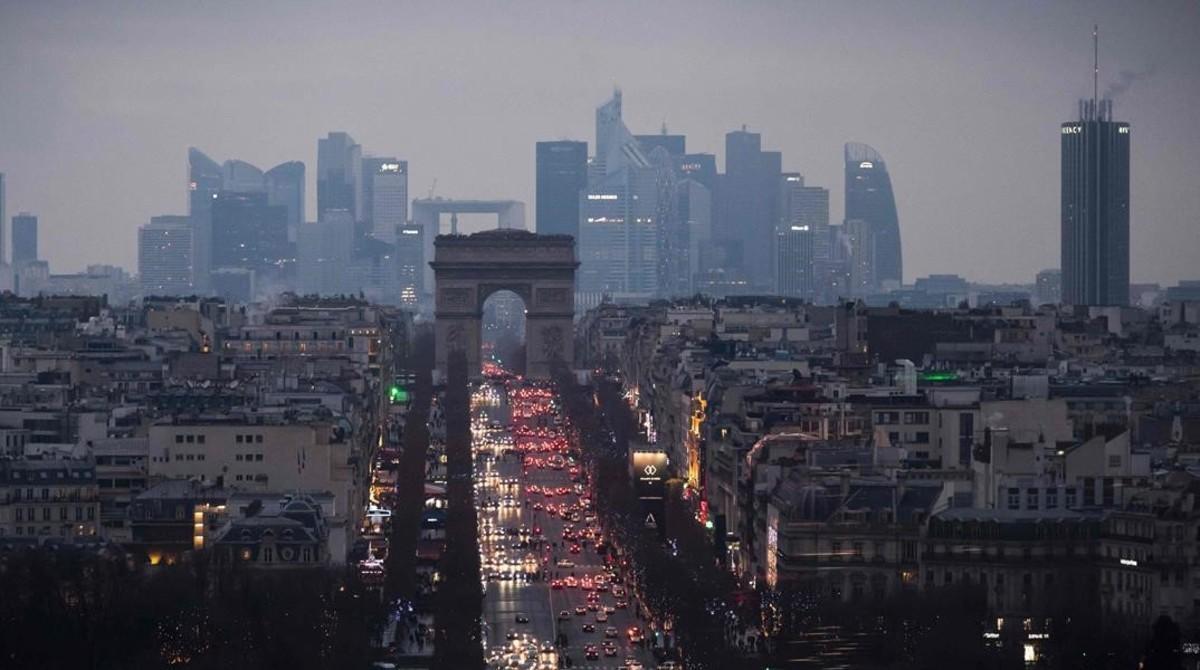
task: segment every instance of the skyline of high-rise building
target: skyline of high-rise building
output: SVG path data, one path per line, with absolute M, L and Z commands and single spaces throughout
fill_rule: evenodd
M 1129 301 L 1130 265 L 1130 125 L 1113 119 L 1111 99 L 1093 99 L 1079 101 L 1078 120 L 1061 124 L 1061 244 L 1062 302 L 1073 305 L 1127 305 Z
M 863 143 L 849 142 L 844 147 L 845 185 L 845 220 L 847 224 L 858 219 L 869 231 L 869 235 L 847 230 L 851 240 L 856 240 L 860 260 L 867 254 L 873 259 L 870 268 L 856 268 L 855 291 L 876 292 L 889 283 L 898 286 L 903 282 L 902 246 L 896 205 L 890 175 L 882 155 L 872 147 Z M 870 249 L 860 247 L 871 240 Z M 859 281 L 869 281 L 869 285 L 861 285 Z
M 578 240 L 580 217 L 580 192 L 587 186 L 588 166 L 588 144 L 583 140 L 537 141 L 535 152 L 535 230 L 540 234 L 559 234 L 570 235 Z
M 12 217 L 12 263 L 14 267 L 24 263 L 38 260 L 38 217 L 26 212 L 22 212 Z
M 188 213 L 193 231 L 192 240 L 194 259 L 192 271 L 193 288 L 201 293 L 209 288 L 209 274 L 211 270 L 211 255 L 212 221 L 211 216 L 212 202 L 223 187 L 224 175 L 222 168 L 218 163 L 196 148 L 192 147 L 188 149 Z
M 335 131 L 318 140 L 317 187 L 317 209 L 318 219 L 331 210 L 346 210 L 357 223 L 362 212 L 361 202 L 362 198 L 362 149 L 348 133 Z

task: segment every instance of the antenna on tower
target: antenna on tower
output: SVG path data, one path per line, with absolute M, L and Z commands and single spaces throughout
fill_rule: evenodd
M 1094 66 L 1093 77 L 1094 81 L 1093 102 L 1094 107 L 1098 104 L 1098 78 L 1099 74 L 1098 55 L 1098 24 L 1094 24 L 1093 36 L 1094 48 Z

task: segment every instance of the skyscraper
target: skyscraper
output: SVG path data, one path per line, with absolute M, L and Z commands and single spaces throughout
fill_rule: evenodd
M 38 218 L 31 214 L 22 212 L 12 218 L 12 266 L 18 266 L 27 262 L 38 260 Z
M 400 227 L 395 245 L 395 252 L 401 305 L 412 308 L 417 306 L 424 292 L 424 269 L 426 265 L 424 259 L 424 229 L 419 226 L 406 224 Z
M 189 195 L 188 210 L 193 230 L 192 240 L 194 257 L 192 272 L 193 288 L 200 293 L 207 291 L 209 284 L 209 273 L 211 269 L 212 203 L 222 189 L 223 181 L 223 171 L 220 165 L 196 148 L 188 148 L 189 176 L 188 189 Z
M 266 193 L 236 193 L 220 192 L 212 205 L 212 268 L 239 268 L 253 271 L 259 275 L 277 273 L 292 255 L 287 240 L 287 208 L 268 205 Z
M 579 238 L 580 193 L 587 185 L 587 142 L 563 140 L 536 142 L 536 183 L 535 230 L 540 234 L 564 234 Z
M 842 227 L 847 254 L 848 276 L 848 293 L 850 297 L 864 297 L 878 292 L 879 282 L 876 274 L 879 269 L 877 228 L 871 223 L 863 219 L 848 219 Z
M 289 242 L 297 243 L 299 226 L 305 222 L 305 167 L 304 162 L 292 161 L 283 163 L 272 168 L 265 173 L 265 184 L 269 205 L 287 207 Z
M 647 298 L 657 295 L 659 274 L 658 252 L 659 244 L 658 217 L 659 170 L 653 166 L 622 120 L 622 100 L 619 89 L 609 101 L 596 109 L 596 154 L 588 171 L 588 185 L 579 196 L 580 212 L 578 255 L 580 262 L 577 305 L 584 307 L 594 305 L 605 295 Z
M 676 186 L 677 206 L 677 215 L 682 224 L 682 232 L 686 236 L 687 256 L 686 262 L 687 282 L 686 290 L 678 291 L 677 295 L 692 295 L 700 290 L 700 276 L 703 272 L 702 259 L 704 251 L 709 244 L 712 232 L 712 195 L 710 190 L 698 180 L 686 177 L 679 180 Z
M 828 259 L 829 221 L 829 193 L 825 188 L 806 186 L 802 174 L 786 173 L 781 176 L 780 195 L 780 223 L 777 233 L 776 261 L 777 291 L 782 295 L 814 301 L 817 293 L 817 279 L 826 273 L 822 263 Z
M 1079 102 L 1079 120 L 1061 124 L 1061 245 L 1062 301 L 1072 305 L 1127 305 L 1129 300 L 1130 254 L 1129 204 L 1130 200 L 1130 125 L 1112 120 L 1112 101 L 1092 99 Z
M 351 285 L 348 267 L 351 262 L 354 240 L 353 231 L 354 225 L 347 212 L 332 212 L 322 221 L 302 225 L 298 232 L 298 254 L 297 283 L 301 293 L 326 295 L 356 292 L 357 288 Z
M 859 291 L 875 292 L 886 282 L 902 283 L 903 278 L 901 239 L 896 206 L 891 181 L 883 157 L 872 147 L 859 143 L 847 143 L 844 147 L 845 175 L 845 221 L 859 220 L 869 231 L 869 235 L 863 235 L 847 230 L 852 240 L 873 240 L 873 267 L 859 269 L 859 279 L 869 278 L 871 286 L 855 286 L 856 296 Z
M 408 218 L 408 163 L 392 157 L 370 157 L 362 160 L 363 205 L 364 211 L 358 219 L 366 224 L 371 235 L 379 240 L 391 243 L 395 241 L 398 228 L 406 223 Z
M 187 295 L 193 292 L 192 276 L 193 268 L 193 229 L 191 216 L 160 216 L 152 218 L 149 224 L 140 227 L 138 233 L 138 264 L 142 295 L 147 296 Z
M 775 282 L 772 273 L 774 262 L 772 251 L 778 222 L 779 192 L 780 176 L 782 172 L 782 156 L 780 152 L 762 151 L 761 136 L 743 129 L 726 133 L 725 172 L 718 188 L 720 215 L 713 237 L 731 247 L 740 246 L 741 272 L 751 290 L 766 292 L 774 288 Z M 730 253 L 734 258 L 739 254 Z
M 346 132 L 330 132 L 326 137 L 318 140 L 317 206 L 319 219 L 327 210 L 347 210 L 357 223 L 362 213 L 362 177 L 361 148 Z
M 5 245 L 4 224 L 6 220 L 6 202 L 5 177 L 4 173 L 0 173 L 0 266 L 6 262 L 5 251 Z

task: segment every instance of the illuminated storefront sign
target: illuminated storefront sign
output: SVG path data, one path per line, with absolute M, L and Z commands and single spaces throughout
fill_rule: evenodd
M 662 451 L 634 451 L 631 456 L 632 460 L 632 472 L 635 483 L 635 489 L 639 498 L 663 498 L 665 493 L 665 479 L 667 475 L 669 466 L 669 460 L 666 453 Z

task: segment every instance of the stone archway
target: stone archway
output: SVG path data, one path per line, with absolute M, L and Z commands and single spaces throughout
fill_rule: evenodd
M 449 353 L 455 350 L 465 351 L 471 376 L 479 375 L 483 304 L 489 296 L 500 290 L 512 291 L 524 301 L 526 309 L 526 370 L 529 378 L 548 378 L 555 363 L 560 361 L 570 365 L 573 359 L 573 328 L 576 261 L 572 236 L 540 235 L 521 230 L 499 229 L 469 235 L 446 235 L 436 237 L 433 268 L 435 290 L 436 369 L 444 374 Z

